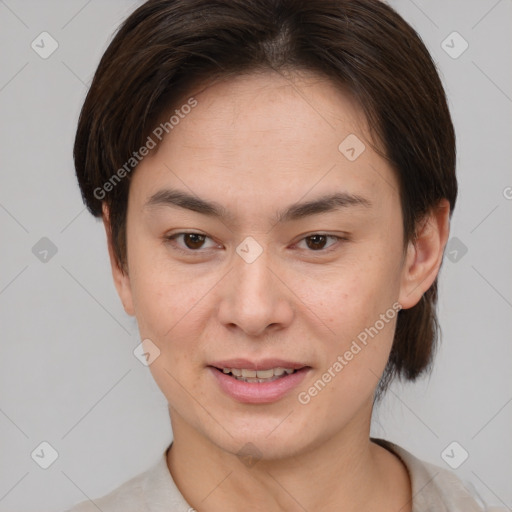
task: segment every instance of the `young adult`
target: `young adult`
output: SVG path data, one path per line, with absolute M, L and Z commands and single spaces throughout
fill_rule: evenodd
M 144 353 L 153 376 L 168 401 L 174 439 L 156 465 L 103 497 L 77 505 L 72 511 L 253 511 L 475 511 L 481 508 L 453 473 L 419 460 L 400 446 L 369 436 L 373 406 L 395 376 L 413 380 L 430 367 L 437 337 L 437 280 L 456 199 L 455 136 L 443 88 L 431 58 L 417 33 L 392 9 L 379 0 L 151 0 L 138 8 L 122 25 L 101 60 L 80 115 L 74 151 L 77 176 L 86 206 L 104 222 L 115 285 L 127 313 L 137 318 Z

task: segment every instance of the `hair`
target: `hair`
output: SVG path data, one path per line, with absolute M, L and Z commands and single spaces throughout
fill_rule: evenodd
M 102 57 L 81 110 L 74 145 L 74 158 L 76 173 L 84 202 L 93 216 L 102 217 L 103 202 L 108 208 L 112 242 L 117 263 L 125 272 L 126 254 L 126 218 L 131 172 L 119 172 L 137 149 L 142 147 L 161 116 L 186 95 L 194 84 L 261 70 L 306 70 L 327 78 L 349 91 L 364 113 L 374 142 L 378 141 L 399 182 L 405 247 L 414 238 L 417 224 L 444 199 L 449 200 L 451 217 L 457 196 L 455 135 L 444 90 L 434 62 L 418 34 L 396 11 L 379 0 L 204 0 L 150 0 L 139 7 L 122 23 Z M 440 332 L 436 314 L 437 278 L 416 306 L 399 312 L 391 354 L 375 395 L 378 399 L 395 377 L 413 380 L 431 367 Z

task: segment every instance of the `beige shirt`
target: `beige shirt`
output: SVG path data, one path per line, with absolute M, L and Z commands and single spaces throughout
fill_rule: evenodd
M 166 463 L 166 451 L 156 464 L 146 471 L 134 477 L 107 495 L 95 500 L 82 502 L 67 512 L 132 512 L 193 512 L 194 510 L 186 501 L 175 484 Z M 412 485 L 412 512 L 483 512 L 486 508 L 478 502 L 453 472 L 420 460 L 404 449 L 387 441 L 379 439 L 372 440 L 394 453 L 403 461 L 408 470 Z

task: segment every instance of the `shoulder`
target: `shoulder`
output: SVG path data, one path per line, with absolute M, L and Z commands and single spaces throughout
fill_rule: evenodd
M 82 501 L 66 512 L 104 512 L 164 512 L 188 512 L 192 509 L 186 502 L 176 486 L 168 469 L 166 461 L 166 453 L 164 453 L 153 466 L 130 479 L 109 493 L 101 497 Z
M 146 510 L 143 507 L 143 487 L 146 476 L 146 471 L 129 480 L 109 493 L 98 498 L 82 501 L 67 512 L 97 512 L 98 509 L 104 512 L 115 512 L 123 510 L 126 512 L 130 512 L 138 510 Z
M 403 448 L 386 440 L 378 439 L 371 440 L 392 452 L 399 457 L 407 468 L 411 480 L 412 492 L 412 512 L 484 512 L 486 507 L 452 471 L 419 459 Z
M 165 452 L 152 467 L 129 480 L 108 494 L 96 499 L 85 500 L 66 512 L 129 512 L 176 512 L 190 512 L 191 508 L 187 503 L 177 488 L 167 467 Z M 485 508 L 457 476 L 451 471 L 418 459 L 404 448 L 383 439 L 371 439 L 373 441 L 387 449 L 399 457 L 407 468 L 411 481 L 413 499 L 412 504 L 412 512 L 484 512 Z

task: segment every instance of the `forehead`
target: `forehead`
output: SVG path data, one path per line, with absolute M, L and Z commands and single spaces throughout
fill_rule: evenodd
M 300 149 L 319 148 L 319 143 L 323 141 L 324 148 L 332 144 L 337 151 L 337 142 L 347 129 L 357 133 L 362 138 L 368 137 L 363 113 L 355 100 L 344 90 L 326 78 L 305 71 L 282 74 L 270 70 L 228 78 L 205 87 L 195 96 L 199 107 L 181 123 L 181 135 L 188 138 L 188 147 L 205 152 L 222 148 L 233 148 L 242 145 L 249 150 L 272 142 L 271 146 L 265 146 L 266 150 L 272 150 L 272 156 L 277 156 L 280 149 L 293 149 L 295 154 L 300 156 Z M 312 158 L 319 157 L 316 151 L 311 153 Z M 291 159 L 294 155 L 288 152 L 287 159 Z M 200 138 L 196 137 L 201 129 Z
M 226 206 L 246 210 L 248 215 L 260 212 L 268 205 L 297 202 L 301 197 L 307 199 L 338 190 L 366 197 L 373 203 L 379 203 L 388 196 L 392 197 L 398 188 L 394 174 L 385 161 L 372 148 L 364 116 L 359 106 L 348 93 L 325 78 L 306 73 L 283 76 L 273 71 L 239 76 L 217 82 L 190 93 L 198 104 L 183 114 L 155 150 L 139 164 L 132 185 L 139 201 L 144 201 L 163 187 L 180 188 L 203 198 L 218 201 L 220 196 Z M 180 109 L 178 104 L 168 116 Z

